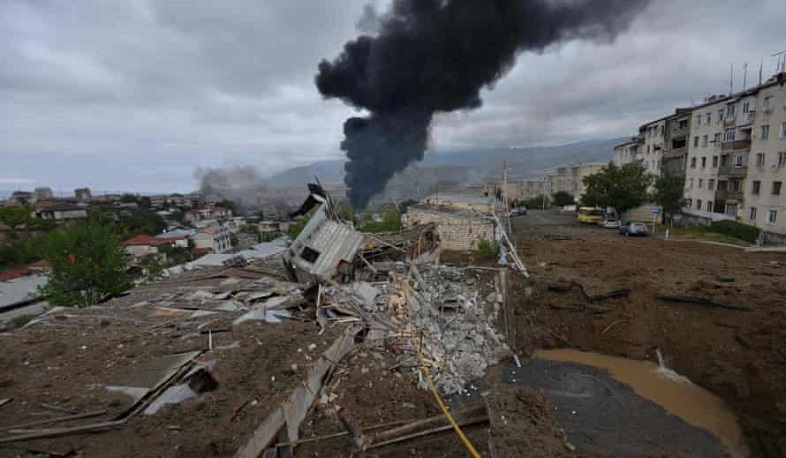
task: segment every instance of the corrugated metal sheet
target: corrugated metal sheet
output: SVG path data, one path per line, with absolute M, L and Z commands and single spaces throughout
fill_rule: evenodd
M 309 238 L 303 241 L 303 247 L 297 251 L 293 261 L 297 267 L 317 276 L 326 277 L 332 275 L 339 262 L 343 260 L 351 261 L 364 242 L 364 236 L 350 227 L 333 221 L 328 220 L 323 222 L 321 226 L 314 231 Z M 305 246 L 320 253 L 315 262 L 311 263 L 302 258 L 302 251 Z
M 25 277 L 0 283 L 0 308 L 12 306 L 32 299 L 37 296 L 37 289 L 45 285 L 48 281 L 48 277 L 44 275 L 33 276 Z

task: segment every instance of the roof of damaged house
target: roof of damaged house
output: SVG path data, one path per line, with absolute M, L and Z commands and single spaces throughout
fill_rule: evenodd
M 303 273 L 324 279 L 332 276 L 341 261 L 351 261 L 363 245 L 365 238 L 363 234 L 353 229 L 349 224 L 328 218 L 326 203 L 322 203 L 318 209 L 287 251 L 287 258 L 293 265 L 300 280 L 307 281 Z
M 121 243 L 124 246 L 161 246 L 170 244 L 179 239 L 175 237 L 165 238 L 160 238 L 143 234 L 131 238 L 126 240 Z

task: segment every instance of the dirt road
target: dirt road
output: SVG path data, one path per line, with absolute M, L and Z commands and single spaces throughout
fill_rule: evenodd
M 515 316 L 509 332 L 515 348 L 526 355 L 538 348 L 575 348 L 635 359 L 654 359 L 654 349 L 659 348 L 665 356 L 667 365 L 725 400 L 740 418 L 754 456 L 786 456 L 786 358 L 786 255 L 770 253 L 747 253 L 740 249 L 688 241 L 667 241 L 655 238 L 624 238 L 612 230 L 577 225 L 570 216 L 551 212 L 532 211 L 527 215 L 513 219 L 513 234 L 520 254 L 533 274 L 531 280 L 514 282 L 512 294 Z M 662 296 L 687 296 L 704 300 L 705 304 L 664 301 Z M 617 290 L 619 297 L 602 298 L 603 294 Z

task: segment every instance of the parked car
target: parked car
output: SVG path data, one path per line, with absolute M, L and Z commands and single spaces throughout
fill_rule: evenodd
M 629 222 L 624 225 L 620 226 L 619 231 L 620 235 L 633 236 L 644 236 L 648 235 L 647 227 L 643 222 Z
M 611 218 L 608 218 L 601 222 L 601 226 L 605 228 L 609 228 L 614 229 L 621 227 L 620 226 L 619 222 L 615 219 Z
M 519 206 L 521 207 L 517 207 L 513 208 L 510 212 L 510 217 L 517 216 L 526 215 L 527 213 L 527 208 L 524 206 Z

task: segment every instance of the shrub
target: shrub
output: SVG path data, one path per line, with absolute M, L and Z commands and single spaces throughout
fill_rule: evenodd
M 758 237 L 759 231 L 756 227 L 733 221 L 721 221 L 710 224 L 709 231 L 749 242 L 754 243 Z
M 491 258 L 498 256 L 499 249 L 496 243 L 484 239 L 479 241 L 477 245 L 477 253 L 484 257 Z

